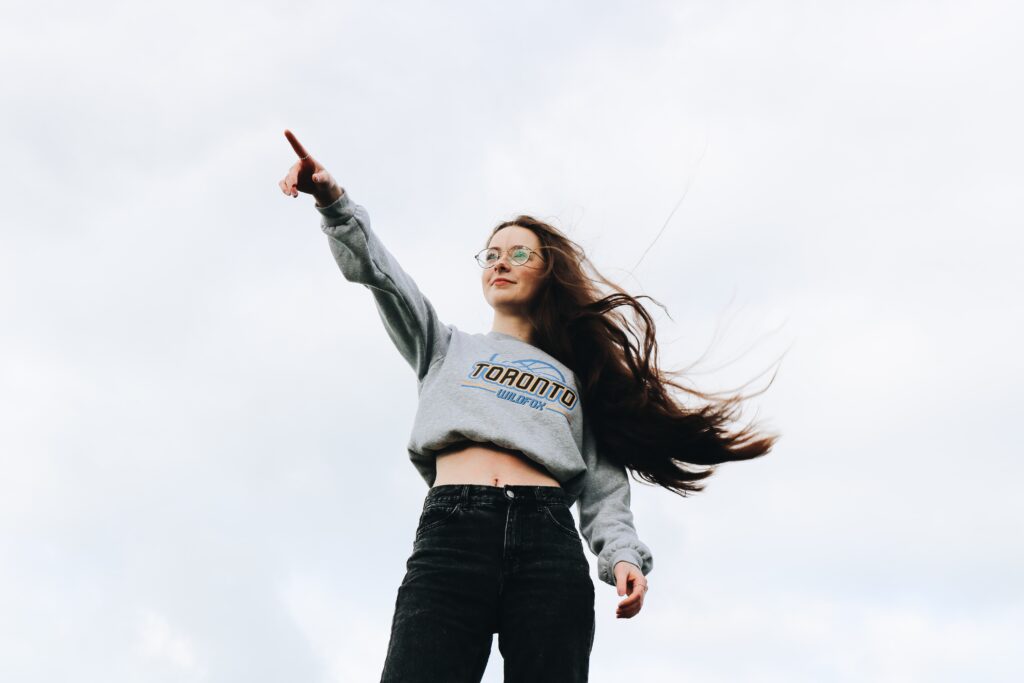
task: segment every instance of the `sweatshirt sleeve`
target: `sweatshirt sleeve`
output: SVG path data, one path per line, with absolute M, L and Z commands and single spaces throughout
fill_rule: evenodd
M 592 431 L 584 418 L 583 445 L 582 453 L 587 467 L 584 485 L 577 501 L 581 531 L 589 546 L 598 559 L 597 567 L 599 579 L 615 587 L 614 565 L 623 559 L 639 567 L 645 576 L 653 570 L 653 559 L 650 549 L 637 536 L 630 507 L 630 483 L 625 467 L 614 463 L 599 453 Z
M 413 279 L 401 266 L 372 230 L 368 213 L 364 207 L 352 201 L 345 189 L 335 202 L 324 207 L 314 205 L 321 215 L 321 229 L 327 235 L 331 251 L 344 277 L 349 281 L 362 284 L 372 292 L 380 316 L 388 334 L 399 351 L 417 374 L 418 380 L 422 381 L 433 362 L 445 355 L 452 333 L 451 327 L 440 321 L 430 301 L 421 293 Z

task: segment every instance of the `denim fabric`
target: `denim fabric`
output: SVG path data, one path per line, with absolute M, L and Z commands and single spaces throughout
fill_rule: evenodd
M 506 682 L 586 682 L 595 630 L 594 587 L 582 542 L 570 509 L 571 497 L 558 486 L 450 484 L 434 486 L 427 493 L 403 581 L 398 591 L 381 683 L 478 683 L 483 676 L 492 646 L 492 635 L 497 633 Z

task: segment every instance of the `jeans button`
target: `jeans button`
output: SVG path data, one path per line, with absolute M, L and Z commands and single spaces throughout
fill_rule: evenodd
M 513 499 L 515 495 L 514 493 L 515 492 L 510 489 L 506 487 L 505 491 L 507 498 L 512 499 Z

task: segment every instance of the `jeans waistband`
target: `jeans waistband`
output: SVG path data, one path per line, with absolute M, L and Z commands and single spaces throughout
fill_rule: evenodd
M 520 502 L 539 505 L 556 504 L 572 505 L 576 500 L 569 493 L 559 486 L 532 485 L 511 485 L 495 486 L 476 484 L 444 484 L 430 488 L 423 503 L 447 503 L 458 502 L 463 504 Z

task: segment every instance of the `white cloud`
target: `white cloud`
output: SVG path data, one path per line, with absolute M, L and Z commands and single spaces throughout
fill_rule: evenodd
M 138 628 L 138 644 L 140 653 L 144 656 L 172 666 L 186 676 L 186 680 L 206 680 L 206 672 L 197 657 L 190 639 L 183 634 L 175 632 L 164 616 L 152 610 L 145 610 L 141 616 Z

